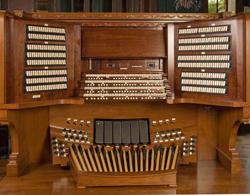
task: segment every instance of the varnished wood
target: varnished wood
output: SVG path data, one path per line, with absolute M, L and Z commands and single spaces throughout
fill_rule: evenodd
M 164 170 L 166 159 L 166 157 L 167 147 L 164 147 L 164 149 L 162 159 L 161 166 L 161 170 Z
M 89 148 L 87 149 L 88 157 L 90 158 L 90 162 L 92 167 L 95 173 L 96 171 L 97 173 L 97 169 L 93 158 Z
M 96 152 L 96 150 L 97 149 L 93 148 L 95 159 L 97 163 L 98 171 L 103 172 L 101 165 L 100 160 Z
M 118 150 L 116 150 L 117 152 L 117 157 L 118 161 L 119 169 L 120 172 L 124 172 L 123 171 L 121 160 L 120 154 Z
M 70 149 L 70 150 L 72 158 L 73 161 L 76 166 L 78 171 L 82 171 L 81 165 L 80 165 L 79 161 L 78 161 L 75 153 L 73 149 L 72 148 L 71 146 Z
M 140 154 L 140 171 L 142 172 L 144 170 L 144 166 L 142 165 L 144 165 L 143 152 L 141 149 Z
M 146 149 L 146 161 L 145 170 L 148 171 L 149 171 L 149 149 Z
M 153 21 L 157 20 L 165 22 L 169 21 L 185 21 L 203 19 L 214 19 L 219 18 L 218 14 L 196 13 L 142 13 L 104 13 L 106 14 L 100 13 L 47 13 L 41 13 L 36 12 L 32 13 L 23 13 L 22 17 L 27 17 L 35 19 L 53 19 L 70 21 L 75 20 L 79 21 L 90 20 L 97 20 L 95 21 L 104 20 L 110 20 L 108 19 L 117 20 L 130 20 L 134 21 L 146 19 L 153 22 Z
M 245 55 L 246 62 L 245 60 L 246 66 L 246 70 L 245 68 L 246 74 L 246 78 L 249 78 L 250 76 L 250 68 L 249 70 L 250 64 L 250 56 L 248 55 L 250 51 L 250 45 L 249 47 L 250 40 L 249 36 L 246 36 L 245 39 L 246 57 Z M 246 14 L 245 16 L 246 20 L 245 26 L 246 30 L 246 35 L 250 33 L 250 14 Z M 246 93 L 246 101 L 250 102 L 250 94 L 249 90 L 247 90 Z M 247 79 L 246 82 L 246 89 L 248 89 L 250 88 L 250 79 Z
M 115 172 L 119 171 L 117 170 L 117 166 L 114 154 L 113 150 L 111 150 L 112 163 L 114 167 L 114 172 Z
M 245 78 L 244 55 L 244 23 L 243 16 L 236 16 L 238 17 L 233 17 L 229 19 L 207 21 L 203 22 L 187 23 L 175 25 L 175 35 L 176 43 L 179 38 L 185 38 L 185 35 L 178 35 L 178 28 L 186 28 L 189 24 L 193 27 L 202 26 L 211 26 L 212 23 L 216 25 L 230 25 L 231 29 L 228 35 L 231 37 L 230 49 L 230 53 L 232 53 L 231 62 L 232 66 L 228 72 L 227 70 L 227 91 L 225 95 L 211 94 L 203 93 L 189 92 L 181 91 L 181 73 L 184 68 L 175 68 L 175 78 L 179 78 L 175 80 L 175 91 L 176 97 L 180 98 L 184 98 L 199 99 L 208 102 L 211 96 L 213 97 L 213 102 L 223 102 L 221 101 L 235 102 L 233 101 L 243 102 L 246 100 L 246 96 L 245 80 L 240 78 Z M 186 51 L 178 51 L 178 43 L 175 46 L 175 56 L 179 55 L 183 55 L 194 54 L 194 52 Z M 208 51 L 204 53 L 208 54 L 206 55 L 213 54 L 222 54 L 221 52 L 213 51 Z M 211 69 L 206 72 L 218 72 L 218 69 Z M 188 69 L 191 71 L 197 71 L 197 69 Z M 229 51 L 225 51 L 224 54 L 228 54 Z M 177 59 L 175 62 L 175 66 L 177 66 Z
M 198 149 L 195 155 L 191 157 L 181 157 L 180 162 L 184 164 L 196 163 L 202 160 L 217 159 L 233 173 L 238 173 L 241 168 L 239 157 L 236 147 L 236 136 L 240 121 L 246 121 L 250 117 L 249 106 L 249 61 L 247 53 L 249 49 L 248 38 L 249 31 L 248 26 L 249 15 L 226 19 L 237 27 L 232 31 L 233 39 L 233 60 L 238 67 L 232 70 L 230 86 L 233 92 L 229 94 L 230 98 L 220 98 L 214 99 L 209 96 L 191 95 L 179 96 L 176 82 L 177 77 L 174 73 L 176 69 L 174 62 L 176 55 L 173 50 L 176 42 L 173 38 L 174 32 L 174 24 L 168 24 L 169 22 L 182 21 L 190 21 L 197 26 L 202 23 L 192 20 L 215 19 L 218 24 L 222 24 L 226 22 L 218 19 L 218 14 L 125 14 L 75 13 L 71 14 L 61 13 L 27 13 L 17 12 L 15 16 L 1 12 L 0 25 L 6 28 L 0 30 L 1 35 L 0 42 L 0 59 L 0 90 L 4 93 L 0 93 L 1 124 L 8 124 L 10 129 L 12 141 L 12 151 L 7 171 L 8 175 L 15 176 L 25 172 L 31 167 L 51 160 L 48 131 L 49 124 L 68 127 L 64 120 L 68 117 L 93 121 L 96 118 L 121 119 L 148 118 L 150 123 L 150 140 L 152 144 L 155 132 L 177 128 L 181 128 L 186 137 L 197 136 L 198 140 Z M 97 58 L 103 57 L 100 62 L 105 64 L 115 59 L 119 62 L 119 57 L 126 58 L 141 58 L 135 63 L 144 62 L 145 58 L 164 58 L 164 72 L 168 74 L 171 90 L 177 96 L 172 101 L 141 103 L 120 103 L 112 102 L 107 104 L 103 103 L 87 103 L 77 97 L 80 90 L 80 81 L 82 73 L 87 71 L 86 65 L 90 57 Z M 24 47 L 20 47 L 25 41 L 25 27 L 28 23 L 43 25 L 45 22 L 57 26 L 65 26 L 69 39 L 67 45 L 69 49 L 68 57 L 69 65 L 69 90 L 64 93 L 43 93 L 42 101 L 33 101 L 31 96 L 23 93 L 23 71 L 30 68 L 24 67 Z M 106 164 L 101 152 L 99 165 L 95 166 L 94 158 L 86 165 L 88 170 L 99 170 L 102 165 L 104 173 L 110 170 L 110 165 Z M 177 118 L 177 122 L 168 126 L 161 125 L 154 127 L 151 122 L 173 118 Z M 146 149 L 146 170 L 150 170 L 156 166 L 157 170 L 163 168 L 158 166 L 159 162 L 149 167 L 149 150 Z M 138 168 L 131 166 L 131 151 L 127 151 L 129 160 L 124 168 L 125 173 Z M 93 143 L 93 124 L 85 128 L 90 137 Z M 100 42 L 93 42 L 92 32 L 100 32 L 99 37 Z M 112 48 L 99 47 L 101 43 L 111 44 Z M 85 161 L 90 151 L 83 149 Z M 118 45 L 124 42 L 126 46 L 116 49 Z M 110 161 L 113 161 L 112 151 Z M 3 21 L 4 16 L 8 19 Z M 118 157 L 118 168 L 120 164 Z M 171 165 L 169 161 L 168 170 Z M 57 19 L 56 23 L 52 20 Z M 129 39 L 126 34 L 130 35 Z M 181 26 L 185 24 L 177 24 Z
M 0 125 L 8 125 L 7 112 L 7 110 L 0 110 Z
M 102 164 L 102 166 L 104 170 L 104 172 L 107 172 L 107 168 L 106 163 L 105 163 L 103 154 L 101 150 L 101 148 L 99 148 L 99 152 Z
M 113 172 L 113 170 L 110 159 L 109 154 L 107 150 L 105 150 L 105 153 L 108 166 L 109 172 Z
M 82 49 L 82 57 L 91 58 L 103 58 L 108 57 L 112 58 L 116 57 L 120 58 L 139 57 L 149 57 L 147 58 L 166 57 L 165 48 L 164 37 L 164 33 L 162 29 L 157 29 L 139 28 L 135 29 L 113 28 L 100 28 L 96 29 L 90 28 L 83 28 L 82 33 L 82 45 L 86 45 Z M 148 45 L 152 45 L 149 48 Z M 95 42 L 92 41 L 95 39 Z
M 127 160 L 126 156 L 126 152 L 127 151 L 123 150 L 123 158 L 124 168 L 125 172 L 128 172 L 128 167 L 127 162 L 126 158 Z
M 178 156 L 179 146 L 178 144 L 175 148 L 174 153 L 173 159 L 171 167 L 171 170 L 174 170 L 176 166 Z
M 138 173 L 138 160 L 137 151 L 135 149 L 135 160 L 134 165 L 135 163 L 135 168 L 134 168 L 136 173 L 137 171 Z
M 89 172 L 92 172 L 92 167 L 91 166 L 88 158 L 86 152 L 84 148 L 82 148 L 83 157 L 85 162 L 86 162 L 87 168 Z
M 44 107 L 45 108 L 23 110 L 18 112 L 18 111 L 7 111 L 8 120 L 10 124 L 9 126 L 11 139 L 12 152 L 10 155 L 10 160 L 7 166 L 7 174 L 10 176 L 17 176 L 22 174 L 28 171 L 32 166 L 40 164 L 44 162 L 48 162 L 50 158 L 48 127 L 49 122 L 48 113 L 48 108 Z M 32 118 L 32 123 L 30 119 L 30 118 Z M 36 138 L 39 137 L 39 139 Z
M 129 157 L 129 166 L 130 172 L 134 172 L 133 164 L 132 157 L 131 150 L 128 151 Z
M 151 158 L 150 162 L 151 160 L 150 167 L 150 171 L 153 171 L 154 169 L 155 164 L 154 155 L 155 157 L 154 149 L 152 149 L 151 152 Z
M 155 171 L 159 171 L 159 169 L 160 163 L 159 165 L 160 161 L 160 151 L 158 148 L 156 160 L 156 164 Z
M 88 170 L 86 165 L 82 157 L 82 156 L 79 151 L 78 147 L 76 147 L 77 154 L 79 159 L 82 166 L 80 166 L 84 169 L 82 170 L 87 172 Z M 72 150 L 72 147 L 69 148 Z M 71 152 L 72 152 L 72 151 L 71 150 Z M 81 170 L 80 169 L 80 171 L 81 171 Z
M 0 65 L 1 63 L 0 70 L 0 91 L 1 89 L 0 98 L 0 104 L 4 104 L 6 100 L 6 72 L 5 74 L 6 68 L 6 37 L 7 39 L 6 30 L 6 17 L 4 13 L 0 13 L 0 24 L 1 28 L 0 33 Z
M 76 188 L 70 171 L 61 169 L 60 166 L 51 166 L 51 164 L 42 165 L 42 166 L 34 170 L 19 179 L 7 177 L 3 178 L 0 182 L 1 187 L 0 190 L 0 194 L 4 194 L 6 193 L 15 195 L 51 194 L 61 194 L 62 192 L 66 194 L 74 194 L 79 195 L 84 194 L 88 195 L 89 194 L 95 195 L 102 194 L 148 194 L 171 194 L 175 193 L 180 194 L 226 194 L 230 193 L 235 194 L 240 193 L 242 194 L 250 192 L 250 178 L 248 172 L 243 172 L 240 174 L 232 177 L 221 165 L 213 161 L 201 161 L 198 167 L 188 166 L 181 166 L 178 172 L 178 184 L 177 188 L 169 188 L 165 186 L 145 186 L 137 187 L 139 186 L 129 187 L 103 187 L 80 189 Z M 22 182 L 19 182 L 21 178 Z
M 172 151 L 172 147 L 171 145 L 168 151 L 168 156 L 166 166 L 166 168 L 164 169 L 169 170 L 171 165 L 170 166 L 171 161 Z

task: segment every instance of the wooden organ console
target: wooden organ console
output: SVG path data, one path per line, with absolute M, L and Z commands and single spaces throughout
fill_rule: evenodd
M 246 14 L 232 17 L 222 18 L 215 14 L 126 14 L 112 13 L 108 14 L 92 13 L 30 13 L 16 12 L 12 14 L 1 11 L 0 16 L 0 81 L 0 124 L 7 124 L 10 130 L 12 150 L 7 168 L 7 176 L 17 176 L 23 174 L 34 166 L 51 161 L 55 165 L 70 166 L 78 187 L 98 186 L 145 185 L 163 185 L 176 186 L 176 173 L 180 165 L 196 164 L 203 160 L 217 160 L 233 174 L 242 170 L 239 155 L 235 148 L 237 131 L 240 124 L 249 122 L 250 114 L 250 80 L 249 36 L 250 30 L 250 16 Z

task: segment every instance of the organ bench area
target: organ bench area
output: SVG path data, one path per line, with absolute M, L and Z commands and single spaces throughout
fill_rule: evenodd
M 126 14 L 112 13 L 108 14 L 94 13 L 29 13 L 17 12 L 13 14 L 0 12 L 0 91 L 0 124 L 7 124 L 10 130 L 12 150 L 7 168 L 7 176 L 20 176 L 39 164 L 51 162 L 55 165 L 70 166 L 75 180 L 78 187 L 103 186 L 160 185 L 176 186 L 176 176 L 179 166 L 197 165 L 199 161 L 217 160 L 233 175 L 241 171 L 241 163 L 236 147 L 236 138 L 238 129 L 241 123 L 249 123 L 250 113 L 250 59 L 248 55 L 250 48 L 250 14 L 221 18 L 215 14 Z

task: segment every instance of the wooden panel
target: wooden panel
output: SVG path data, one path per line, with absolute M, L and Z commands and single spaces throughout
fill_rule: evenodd
M 175 87 L 174 83 L 175 79 L 174 77 L 175 65 L 175 56 L 174 52 L 175 40 L 173 39 L 174 35 L 174 24 L 169 24 L 167 27 L 167 34 L 168 40 L 167 47 L 168 51 L 167 49 L 168 55 L 167 53 L 168 59 L 167 69 L 168 71 L 168 78 L 169 84 L 171 88 L 171 91 L 174 92 L 174 87 Z
M 204 160 L 215 160 L 216 158 L 216 151 L 217 137 L 216 133 L 218 121 L 218 113 L 216 109 L 209 107 L 200 107 L 198 113 L 198 147 L 197 145 L 198 151 L 198 159 L 199 161 Z
M 45 108 L 28 109 L 20 111 L 8 111 L 8 117 L 11 140 L 11 145 L 12 151 L 11 151 L 9 164 L 7 166 L 7 174 L 10 176 L 16 176 L 20 175 L 29 170 L 33 165 L 37 165 L 41 163 L 47 162 L 50 160 L 48 127 L 49 121 L 48 107 L 43 107 Z
M 11 36 L 13 37 L 11 44 L 11 50 L 13 51 L 13 55 L 9 58 L 8 75 L 8 102 L 24 102 L 38 100 L 58 99 L 61 98 L 72 97 L 74 93 L 75 82 L 74 77 L 74 73 L 75 57 L 74 59 L 75 51 L 75 46 L 74 37 L 74 29 L 73 25 L 59 24 L 46 21 L 40 22 L 37 21 L 21 20 L 16 19 L 11 21 L 12 28 L 11 32 Z M 25 46 L 25 42 L 32 43 L 40 43 L 45 44 L 46 41 L 34 41 L 26 40 L 26 28 L 28 24 L 31 25 L 38 25 L 43 26 L 47 24 L 53 27 L 63 27 L 66 29 L 67 65 L 66 67 L 57 66 L 27 66 L 25 62 L 26 50 Z M 67 89 L 62 90 L 30 92 L 25 92 L 25 70 L 42 70 L 46 69 L 48 70 L 59 69 L 63 68 L 67 68 Z M 56 42 L 50 41 L 46 42 L 52 43 Z M 22 32 L 22 36 L 20 36 L 20 32 Z M 9 90 L 14 88 L 16 90 Z M 17 79 L 13 80 L 13 77 Z M 33 97 L 39 97 L 37 99 Z
M 87 28 L 83 28 L 82 37 L 83 44 L 82 51 L 82 56 L 85 57 L 147 57 L 162 57 L 166 56 L 165 48 L 164 31 L 161 29 L 145 29 L 119 28 L 99 28 L 95 29 Z
M 5 95 L 6 97 L 5 88 L 6 81 L 5 70 L 5 59 L 6 49 L 5 51 L 6 46 L 6 42 L 5 37 L 6 39 L 6 33 L 5 16 L 3 13 L 0 13 L 0 92 L 1 90 L 0 97 L 0 104 L 4 104 L 5 102 Z
M 242 109 L 236 109 L 226 108 L 220 110 L 218 117 L 217 141 L 217 156 L 222 165 L 226 167 L 231 173 L 236 174 L 240 172 L 241 170 L 241 164 L 239 156 L 239 154 L 236 149 L 236 142 L 237 134 L 242 116 Z
M 213 98 L 212 101 L 241 101 L 245 101 L 245 95 L 246 91 L 245 84 L 245 78 L 244 71 L 245 73 L 244 54 L 244 32 L 243 17 L 235 17 L 237 18 L 230 19 L 202 22 L 187 23 L 176 26 L 175 39 L 175 61 L 176 59 L 175 67 L 175 91 L 177 97 L 188 98 L 192 98 L 202 100 L 209 102 L 212 95 Z M 206 93 L 191 92 L 181 91 L 181 72 L 212 73 L 226 73 L 227 76 L 226 81 L 227 82 L 226 87 L 227 89 L 226 94 Z M 182 51 L 178 51 L 178 42 L 177 38 L 188 38 L 207 37 L 211 36 L 230 36 L 230 46 L 229 50 L 224 51 L 220 50 L 212 50 Z M 215 55 L 219 55 L 224 54 L 231 55 L 230 60 L 231 66 L 229 69 L 217 68 L 202 68 L 197 67 L 187 68 L 188 67 L 181 68 L 177 68 L 177 56 L 180 55 L 188 56 L 191 55 Z M 196 34 L 178 35 L 178 30 L 181 28 L 185 28 L 189 29 L 190 27 L 194 28 L 214 26 L 219 26 L 222 25 L 227 25 L 231 26 L 229 33 L 204 33 Z M 197 86 L 203 88 L 212 86 L 196 85 L 192 86 Z M 196 62 L 204 62 L 199 60 Z M 190 61 L 189 64 L 193 64 Z M 195 44 L 189 44 L 192 45 L 197 45 Z M 201 80 L 204 78 L 200 78 Z
M 246 89 L 250 89 L 250 54 L 249 56 L 250 50 L 250 35 L 249 37 L 250 33 L 250 14 L 246 14 L 245 16 L 246 20 L 245 27 L 246 31 L 245 36 L 246 34 L 245 39 L 245 49 L 246 47 L 245 55 L 246 63 L 245 61 L 246 65 Z M 246 101 L 250 101 L 250 90 L 246 90 Z
M 152 185 L 159 185 L 157 186 L 163 185 L 172 187 L 176 187 L 176 171 L 172 171 L 164 173 L 144 174 L 139 173 L 132 176 L 128 176 L 124 175 L 120 176 L 115 176 L 109 175 L 107 176 L 103 175 L 86 174 L 77 173 L 76 183 L 78 188 L 84 188 L 87 186 L 93 186 L 91 187 L 98 186 L 136 186 L 143 185 L 141 186 Z
M 0 126 L 3 122 L 3 124 L 7 122 L 7 110 L 0 110 Z

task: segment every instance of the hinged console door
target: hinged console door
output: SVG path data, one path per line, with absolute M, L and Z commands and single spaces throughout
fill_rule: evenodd
M 197 99 L 209 102 L 214 101 L 245 101 L 245 95 L 244 52 L 244 25 L 242 16 L 228 19 L 212 21 L 200 21 L 188 23 L 176 24 L 175 27 L 175 90 L 177 98 L 190 98 Z

